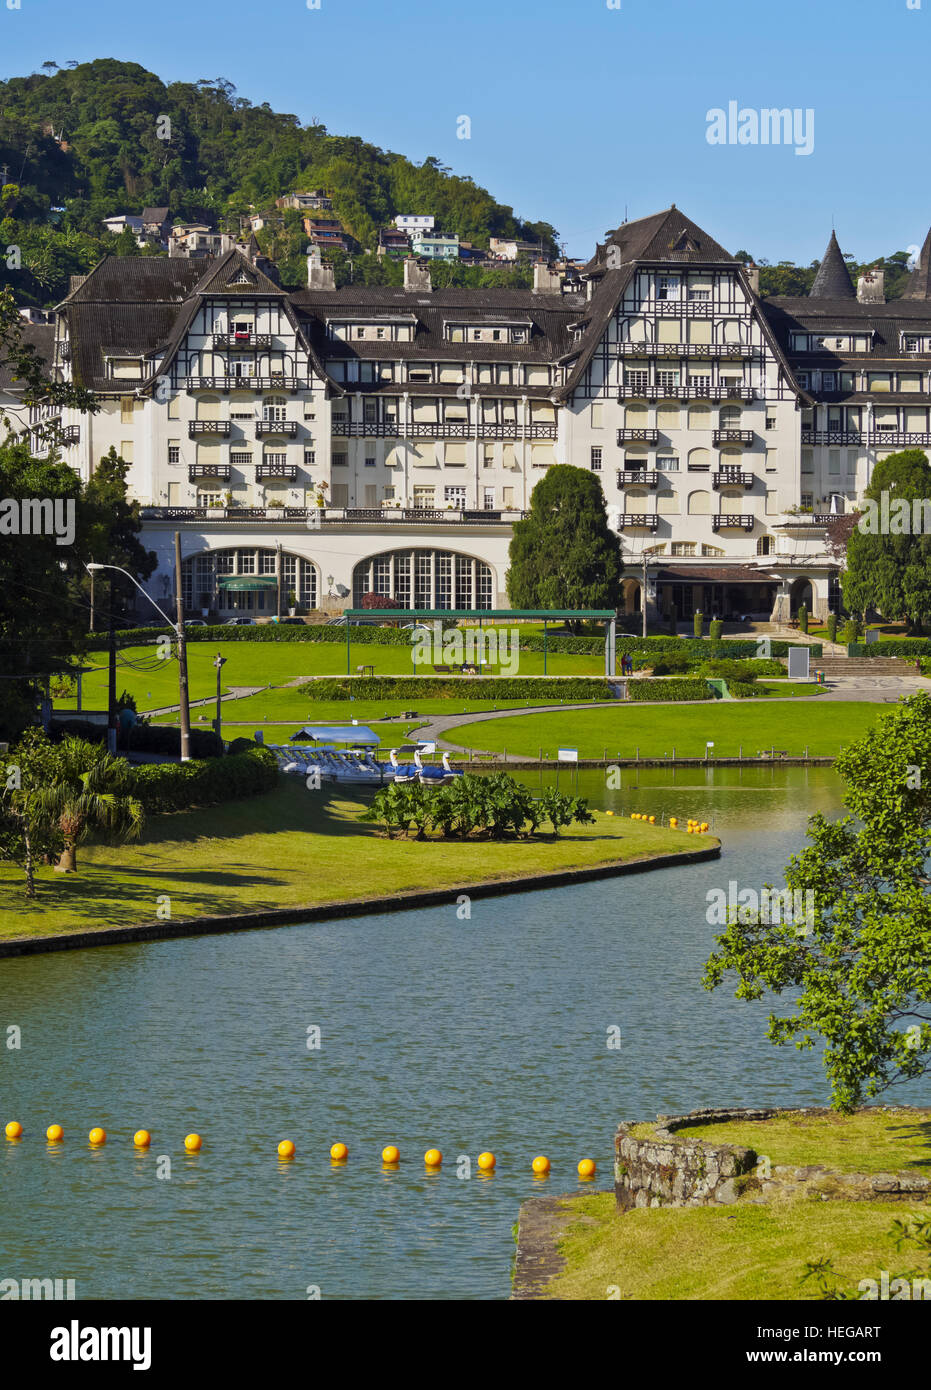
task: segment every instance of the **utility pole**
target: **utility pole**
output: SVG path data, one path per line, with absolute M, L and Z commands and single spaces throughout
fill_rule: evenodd
M 115 601 L 114 592 L 114 583 L 110 584 L 110 609 L 108 629 L 108 724 L 107 747 L 110 753 L 115 754 L 117 737 L 116 730 L 116 646 L 114 605 Z
M 176 629 L 178 649 L 179 673 L 179 701 L 181 762 L 190 761 L 190 749 L 191 737 L 188 677 L 182 589 L 181 546 L 180 532 L 176 530 L 175 535 L 176 617 Z
M 93 570 L 90 573 L 90 611 L 89 632 L 95 632 L 95 576 Z

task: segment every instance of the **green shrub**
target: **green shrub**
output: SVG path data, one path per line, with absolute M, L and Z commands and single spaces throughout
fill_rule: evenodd
M 181 744 L 180 728 L 176 726 L 135 724 L 128 729 L 122 746 L 126 751 L 162 754 L 176 757 L 180 756 Z M 196 759 L 222 757 L 224 753 L 224 744 L 213 730 L 191 728 L 190 755 Z
M 808 634 L 809 614 L 806 606 L 803 605 L 799 608 L 797 616 L 799 625 L 799 629 L 803 634 Z
M 765 696 L 766 691 L 756 686 L 754 683 L 746 681 L 728 681 L 728 690 L 732 697 L 738 699 L 759 696 Z
M 723 679 L 729 684 L 733 682 L 741 682 L 747 684 L 752 684 L 757 680 L 759 672 L 752 663 L 723 659 L 707 661 L 699 669 L 698 674 L 708 678 Z
M 693 633 L 695 638 L 701 638 L 703 634 L 704 616 L 701 611 L 696 611 L 693 617 Z
M 673 679 L 658 681 L 628 681 L 629 698 L 633 701 L 644 702 L 688 702 L 704 700 L 713 698 L 711 689 L 704 680 Z
M 898 639 L 882 640 L 868 645 L 864 644 L 864 654 L 868 657 L 901 657 L 913 660 L 920 657 L 931 656 L 931 639 L 925 638 L 902 638 Z
M 609 683 L 602 678 L 588 677 L 567 678 L 513 677 L 470 678 L 461 676 L 409 677 L 374 676 L 370 677 L 324 677 L 301 685 L 298 693 L 311 700 L 342 700 L 351 698 L 360 700 L 456 698 L 478 700 L 488 699 L 577 702 L 591 700 L 607 701 L 613 698 Z
M 363 821 L 382 824 L 389 839 L 398 831 L 407 837 L 414 831 L 416 839 L 424 839 L 432 829 L 450 840 L 477 837 L 497 840 L 535 834 L 542 825 L 550 824 L 554 838 L 561 828 L 573 823 L 588 824 L 594 820 L 584 799 L 570 796 L 549 787 L 536 797 L 529 787 L 504 772 L 480 777 L 467 774 L 451 783 L 434 788 L 428 788 L 419 783 L 392 783 L 377 790 L 371 806 L 359 817 Z
M 721 639 L 723 628 L 723 621 L 720 619 L 713 619 L 709 625 L 709 637 L 711 641 L 717 641 Z
M 267 792 L 276 786 L 278 775 L 277 764 L 273 754 L 267 749 L 255 747 L 251 751 L 210 761 L 194 760 L 184 763 L 171 763 L 140 765 L 132 768 L 130 782 L 132 795 L 139 799 L 147 813 L 176 812 Z
M 696 658 L 689 652 L 664 652 L 652 659 L 640 657 L 635 662 L 635 667 L 645 663 L 652 666 L 653 674 L 657 676 L 679 674 L 692 670 L 696 664 Z
M 238 736 L 231 741 L 227 750 L 228 756 L 234 756 L 244 752 L 252 751 L 257 745 L 254 740 L 243 736 Z
M 840 641 L 845 645 L 849 645 L 858 641 L 861 634 L 860 623 L 855 618 L 849 618 L 846 622 L 841 632 Z
M 838 619 L 836 614 L 832 613 L 828 615 L 826 626 L 827 640 L 832 643 L 836 641 Z

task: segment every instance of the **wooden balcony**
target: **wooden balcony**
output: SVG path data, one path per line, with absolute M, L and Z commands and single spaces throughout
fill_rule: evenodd
M 759 345 L 741 344 L 700 344 L 683 342 L 675 343 L 641 342 L 623 342 L 617 345 L 617 355 L 621 357 L 655 358 L 746 359 L 761 355 L 762 349 Z
M 618 529 L 622 530 L 633 529 L 646 529 L 652 532 L 656 532 L 658 525 L 658 516 L 654 513 L 622 513 L 618 520 Z
M 346 438 L 352 437 L 406 439 L 453 440 L 488 442 L 526 439 L 533 440 L 557 440 L 557 426 L 555 422 L 523 425 L 512 423 L 500 424 L 462 421 L 412 422 L 403 428 L 396 420 L 376 422 L 333 420 L 332 432 L 335 437 Z
M 702 386 L 691 384 L 668 387 L 655 384 L 650 384 L 643 386 L 623 385 L 618 390 L 618 401 L 631 399 L 654 400 L 666 399 L 723 401 L 736 400 L 751 404 L 755 397 L 754 388 L 745 385 L 723 386 Z
M 752 446 L 754 439 L 754 434 L 753 430 L 737 429 L 714 429 L 712 433 L 712 444 L 716 446 L 730 444 L 740 444 L 746 446 Z
M 213 345 L 215 350 L 271 349 L 271 334 L 248 332 L 248 333 L 218 334 L 213 334 Z
M 188 478 L 191 483 L 200 478 L 215 478 L 228 481 L 231 475 L 231 469 L 229 463 L 221 463 L 216 465 L 204 464 L 190 465 L 188 469 Z
M 526 514 L 521 511 L 477 511 L 430 508 L 319 508 L 315 507 L 145 507 L 141 509 L 145 521 L 183 522 L 188 521 L 202 525 L 205 518 L 211 522 L 241 524 L 244 520 L 274 524 L 286 521 L 304 524 L 310 519 L 315 525 L 378 524 L 445 526 L 492 526 L 507 527 Z
M 200 436 L 213 436 L 226 437 L 230 435 L 231 424 L 230 420 L 193 420 L 188 422 L 188 437 L 194 439 Z
M 191 391 L 208 390 L 226 392 L 235 390 L 244 391 L 256 391 L 281 390 L 293 392 L 304 389 L 310 389 L 310 383 L 304 378 L 274 374 L 265 376 L 234 376 L 230 375 L 216 376 L 189 376 L 186 381 L 186 390 Z
M 728 468 L 713 472 L 712 485 L 715 490 L 725 487 L 743 487 L 746 491 L 753 487 L 754 480 L 754 473 Z
M 63 445 L 70 445 L 77 444 L 80 440 L 80 426 L 76 425 L 71 425 L 62 429 L 60 438 Z
M 801 433 L 801 444 L 842 447 L 847 446 L 904 448 L 909 447 L 926 447 L 931 445 L 931 432 L 909 432 L 876 430 L 871 432 L 851 431 L 818 431 L 804 428 Z
M 617 442 L 619 446 L 629 442 L 642 442 L 652 445 L 658 444 L 659 434 L 657 429 L 642 428 L 619 428 L 617 432 Z
M 292 480 L 296 479 L 298 472 L 297 465 L 288 463 L 262 463 L 256 465 L 255 479 L 285 479 Z
M 712 516 L 712 529 L 716 532 L 725 529 L 739 529 L 745 531 L 753 530 L 754 519 L 752 515 L 719 513 Z
M 259 439 L 270 436 L 275 436 L 295 438 L 298 432 L 298 422 L 293 420 L 286 420 L 276 421 L 264 420 L 255 423 L 255 437 Z
M 657 488 L 662 476 L 659 472 L 642 470 L 617 470 L 617 488 L 624 488 L 629 486 L 638 485 L 653 489 Z

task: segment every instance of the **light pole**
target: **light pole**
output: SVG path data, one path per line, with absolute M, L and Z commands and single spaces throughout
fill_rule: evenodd
M 227 659 L 218 652 L 213 663 L 217 673 L 216 684 L 216 717 L 214 722 L 215 732 L 219 739 L 221 735 L 221 673 L 223 665 L 225 665 Z
M 185 637 L 180 611 L 178 623 L 174 623 L 131 574 L 122 567 L 89 562 L 84 566 L 91 574 L 103 570 L 113 570 L 121 573 L 128 578 L 160 614 L 167 624 L 175 633 L 178 643 L 180 728 L 181 740 L 181 762 L 190 761 L 190 715 Z
M 642 583 L 641 596 L 642 618 L 642 637 L 647 638 L 647 588 L 648 560 L 646 551 L 643 551 L 641 556 L 642 564 Z

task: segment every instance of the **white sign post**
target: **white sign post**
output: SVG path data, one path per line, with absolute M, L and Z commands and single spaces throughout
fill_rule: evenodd
M 790 647 L 788 651 L 788 680 L 808 680 L 810 675 L 810 649 L 806 646 L 800 647 Z
M 561 762 L 578 763 L 578 749 L 560 748 L 557 752 L 557 759 Z

